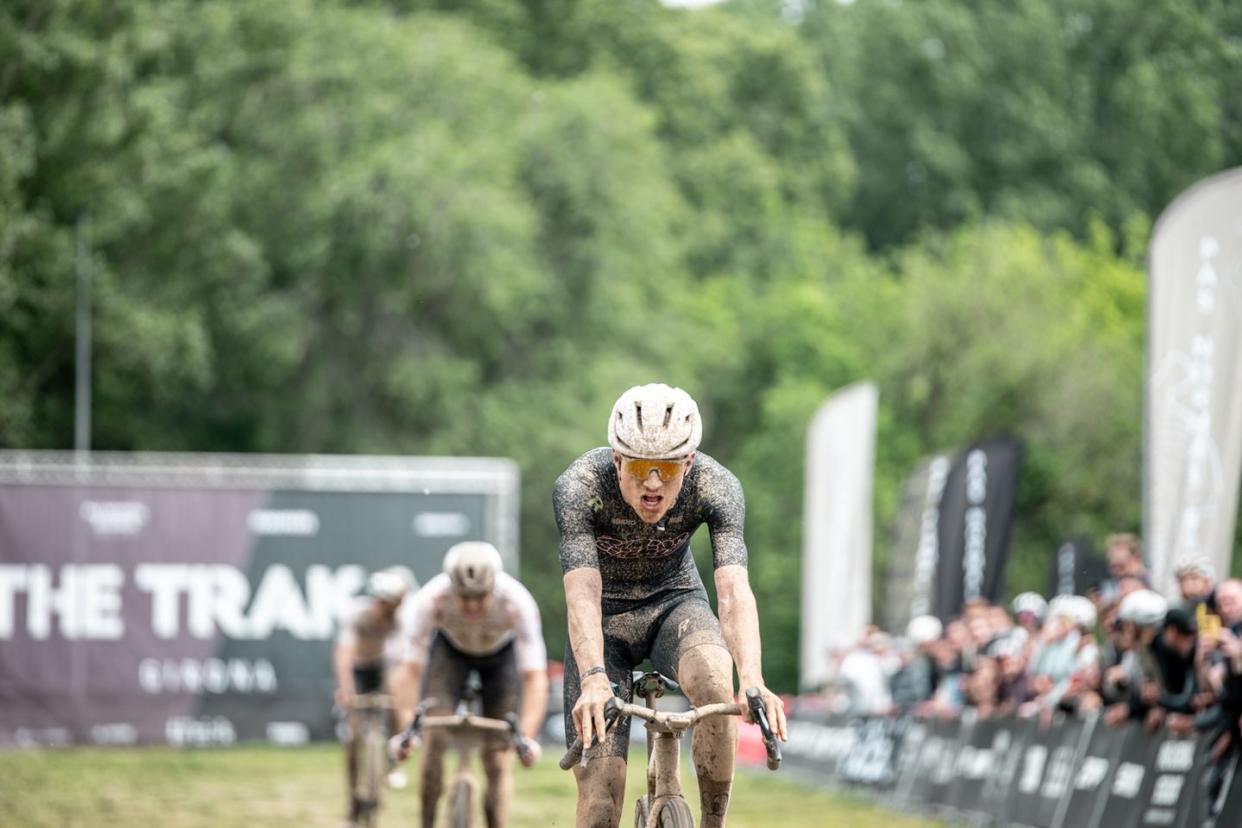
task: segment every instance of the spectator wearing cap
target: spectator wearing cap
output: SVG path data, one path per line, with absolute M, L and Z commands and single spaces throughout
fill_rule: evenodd
M 1192 611 L 1199 605 L 1209 601 L 1214 590 L 1215 582 L 1215 568 L 1210 560 L 1202 556 L 1189 556 L 1178 561 L 1175 566 L 1175 574 L 1181 599 L 1179 606 Z
M 1128 533 L 1111 535 L 1106 539 L 1105 546 L 1109 576 L 1099 583 L 1099 599 L 1105 603 L 1119 600 L 1125 596 L 1124 578 L 1135 578 L 1145 587 L 1150 583 L 1142 557 L 1141 543 L 1137 536 Z
M 1215 623 L 1201 626 L 1198 643 L 1197 677 L 1207 696 L 1216 696 L 1216 704 L 1202 712 L 1195 723 L 1210 745 L 1209 754 L 1214 762 L 1208 774 L 1207 785 L 1209 795 L 1216 796 L 1228 775 L 1227 771 L 1239 751 L 1239 724 L 1242 720 L 1242 611 L 1242 581 L 1228 578 L 1215 589 L 1215 604 L 1219 615 L 1206 613 L 1205 618 Z
M 899 711 L 907 711 L 932 698 L 936 689 L 939 672 L 934 656 L 935 648 L 942 635 L 943 626 L 937 617 L 926 615 L 913 618 L 907 626 L 905 637 L 913 649 L 908 659 L 890 680 L 890 689 L 894 707 Z
M 1122 628 L 1122 642 L 1126 649 L 1120 664 L 1108 670 L 1104 676 L 1104 686 L 1113 696 L 1123 699 L 1108 708 L 1105 714 L 1105 722 L 1117 727 L 1129 719 L 1143 719 L 1152 705 L 1156 704 L 1164 690 L 1159 669 L 1152 654 L 1152 643 L 1159 634 L 1168 609 L 1167 600 L 1157 592 L 1150 590 L 1140 590 L 1124 597 L 1119 607 L 1118 615 Z
M 1165 614 L 1159 635 L 1152 641 L 1151 649 L 1160 673 L 1162 693 L 1147 714 L 1147 725 L 1151 730 L 1163 721 L 1172 731 L 1183 734 L 1190 733 L 1194 728 L 1194 718 L 1199 688 L 1195 675 L 1198 628 L 1194 613 L 1176 606 Z

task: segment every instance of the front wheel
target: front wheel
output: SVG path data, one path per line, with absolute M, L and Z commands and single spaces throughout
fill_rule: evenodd
M 454 786 L 451 801 L 451 828 L 471 828 L 472 822 L 473 788 L 469 778 L 458 778 Z
M 694 828 L 694 822 L 689 806 L 683 798 L 677 797 L 666 801 L 659 814 L 659 828 Z
M 647 828 L 649 811 L 648 798 L 645 794 L 636 801 L 635 812 L 635 828 Z

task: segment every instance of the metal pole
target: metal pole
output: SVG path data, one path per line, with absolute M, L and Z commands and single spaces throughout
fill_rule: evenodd
M 89 452 L 91 447 L 91 364 L 92 352 L 91 329 L 91 275 L 89 263 L 90 255 L 90 215 L 82 215 L 77 224 L 77 252 L 76 259 L 77 281 L 75 334 L 76 340 L 75 381 L 75 418 L 74 449 L 79 452 Z

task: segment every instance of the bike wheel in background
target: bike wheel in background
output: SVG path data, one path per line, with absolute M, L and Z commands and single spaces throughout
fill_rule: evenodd
M 471 828 L 473 821 L 473 786 L 469 777 L 459 777 L 454 785 L 451 798 L 451 828 Z

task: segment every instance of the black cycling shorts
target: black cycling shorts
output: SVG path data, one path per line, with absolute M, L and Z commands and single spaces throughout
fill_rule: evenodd
M 384 689 L 384 667 L 382 662 L 365 665 L 354 665 L 353 670 L 355 693 L 360 694 L 381 693 Z
M 466 654 L 452 645 L 445 636 L 437 631 L 429 647 L 429 655 L 423 678 L 422 695 L 423 700 L 435 699 L 436 703 L 430 710 L 435 713 L 452 713 L 463 696 L 470 670 L 477 670 L 481 683 L 482 716 L 501 719 L 518 710 L 520 686 L 514 641 L 510 641 L 494 653 L 482 656 Z
M 630 699 L 634 670 L 646 659 L 650 657 L 656 670 L 676 681 L 679 661 L 686 652 L 703 645 L 726 646 L 718 619 L 712 611 L 705 590 L 669 592 L 651 601 L 619 613 L 604 615 L 602 619 L 605 668 L 609 680 L 618 686 L 618 695 Z M 577 737 L 571 713 L 580 693 L 579 671 L 568 643 L 566 647 L 564 682 L 564 715 L 567 747 Z M 602 749 L 591 755 L 627 757 L 630 728 L 624 724 L 612 729 Z

